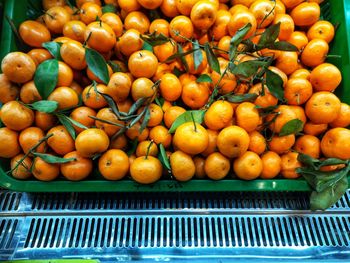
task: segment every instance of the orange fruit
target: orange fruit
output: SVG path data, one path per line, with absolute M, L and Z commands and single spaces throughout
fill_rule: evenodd
M 100 129 L 104 131 L 108 136 L 112 136 L 120 130 L 124 123 L 123 122 L 118 120 L 117 116 L 114 114 L 110 108 L 103 108 L 98 111 L 98 112 L 96 116 L 97 119 L 101 119 L 99 120 L 95 120 L 95 126 Z M 114 125 L 100 121 L 101 120 L 103 120 L 114 123 L 119 125 L 121 126 Z
M 115 72 L 111 77 L 109 82 L 107 86 L 106 94 L 110 95 L 114 100 L 114 101 L 118 102 L 126 100 L 129 95 L 132 83 L 129 77 L 126 73 L 119 72 Z
M 289 151 L 291 149 L 295 142 L 295 135 L 293 134 L 289 134 L 291 135 L 283 136 L 273 136 L 271 140 L 269 141 L 268 142 L 268 146 L 269 150 L 277 153 L 278 154 L 282 154 Z
M 254 85 L 249 91 L 250 94 L 254 94 L 254 93 L 258 95 L 259 96 L 255 99 L 254 104 L 258 106 L 263 107 L 273 106 L 277 105 L 278 101 L 278 99 L 272 95 L 266 86 L 264 84 L 264 91 L 265 95 L 261 94 L 262 90 L 262 86 L 263 87 L 261 83 L 258 83 Z
M 226 101 L 215 101 L 208 109 L 205 114 L 204 118 L 204 122 L 207 127 L 212 130 L 220 130 L 225 127 L 229 125 L 231 123 L 233 115 L 233 109 L 230 103 Z
M 40 140 L 44 138 L 44 133 L 40 128 L 36 127 L 29 127 L 23 130 L 22 130 L 19 136 L 19 142 L 22 149 L 25 154 L 29 153 L 30 150 L 39 143 Z M 34 152 L 43 153 L 45 152 L 46 144 L 46 142 L 42 142 L 34 151 Z
M 85 49 L 81 43 L 77 41 L 73 40 L 69 40 L 71 41 L 68 41 L 63 44 L 62 45 L 60 49 L 60 54 L 64 62 L 68 65 L 73 69 L 78 70 L 82 70 L 86 68 L 87 64 L 85 58 Z
M 276 177 L 280 173 L 281 169 L 281 164 L 282 162 L 280 156 L 276 153 L 272 151 L 268 151 L 261 156 L 262 164 L 263 162 L 263 168 L 260 177 L 263 179 L 272 179 Z
M 77 93 L 72 89 L 68 87 L 58 87 L 49 95 L 48 100 L 54 101 L 58 102 L 58 109 L 69 109 L 77 106 L 79 102 L 79 98 Z
M 165 73 L 161 78 L 160 87 L 159 85 L 160 91 L 160 92 L 163 98 L 168 101 L 175 101 L 181 96 L 182 90 L 182 86 L 180 81 L 174 74 L 170 73 Z
M 177 52 L 177 46 L 173 43 L 170 41 L 163 44 L 155 46 L 153 48 L 154 53 L 159 61 L 160 62 L 164 62 L 171 56 Z
M 120 18 L 117 14 L 111 13 L 107 12 L 109 13 L 104 13 L 101 17 L 101 21 L 109 25 L 114 32 L 116 37 L 120 37 L 123 33 L 123 23 Z
M 90 128 L 95 124 L 95 120 L 89 117 L 91 116 L 96 118 L 96 112 L 92 109 L 88 107 L 84 106 L 79 106 L 81 107 L 76 108 L 71 112 L 70 117 L 71 118 L 76 121 L 89 128 Z M 83 131 L 84 129 L 81 128 L 74 125 L 73 126 L 74 128 L 77 133 L 79 133 Z
M 293 8 L 294 7 L 298 5 L 303 2 L 305 1 L 303 0 L 281 0 L 287 9 Z
M 13 173 L 11 173 L 14 178 L 22 180 L 24 179 L 28 179 L 32 174 L 30 170 L 32 166 L 32 161 L 29 156 L 24 158 L 24 154 L 20 154 L 18 155 L 17 155 L 11 159 L 10 165 L 12 172 Z M 18 167 L 15 169 L 16 165 Z M 24 160 L 21 159 L 25 158 L 24 159 Z
M 64 158 L 68 159 L 72 158 L 76 159 L 70 162 L 61 164 L 60 167 L 61 174 L 67 179 L 71 181 L 80 181 L 88 177 L 91 172 L 92 172 L 93 168 L 93 164 L 91 159 L 85 158 L 81 156 L 75 151 L 65 154 Z
M 157 70 L 156 68 L 156 73 L 154 75 L 152 79 L 153 81 L 157 81 L 161 79 L 161 78 L 164 74 L 171 73 L 172 71 L 169 65 L 164 63 L 158 63 Z
M 118 48 L 122 54 L 126 56 L 130 56 L 133 53 L 141 49 L 143 45 L 143 41 L 140 37 L 140 33 L 135 29 L 129 29 L 119 38 L 119 42 L 117 44 Z
M 334 27 L 329 21 L 321 20 L 322 21 L 318 21 L 309 28 L 307 32 L 307 36 L 309 40 L 318 39 L 322 39 L 329 43 L 333 40 L 335 34 L 335 30 Z
M 51 114 L 44 113 L 42 112 L 36 111 L 35 114 L 35 126 L 36 126 L 44 131 L 46 131 L 50 129 L 55 126 L 57 120 L 55 116 Z
M 217 138 L 217 146 L 220 152 L 227 157 L 231 158 L 235 158 L 243 155 L 248 149 L 250 140 L 249 135 L 244 129 L 238 126 L 233 125 L 228 127 L 227 127 L 220 131 Z
M 138 122 L 126 131 L 126 133 L 127 137 L 131 140 L 133 140 L 137 139 L 139 143 L 140 142 L 143 141 L 147 139 L 149 135 L 149 130 L 150 129 L 146 128 L 141 132 L 140 131 L 141 124 Z
M 276 0 L 275 5 L 275 11 L 276 15 L 279 14 L 285 14 L 286 12 L 286 8 L 283 2 L 281 1 L 283 0 Z
M 230 163 L 229 159 L 220 153 L 216 152 L 211 154 L 206 158 L 204 168 L 205 173 L 210 179 L 215 180 L 220 180 L 226 177 L 230 170 Z
M 195 178 L 200 179 L 202 179 L 206 177 L 205 170 L 204 171 L 205 160 L 204 158 L 197 156 L 193 158 L 193 160 L 195 167 Z
M 135 52 L 129 57 L 128 63 L 128 67 L 132 75 L 137 78 L 145 77 L 146 78 L 151 78 L 155 73 L 158 65 L 158 61 L 156 56 L 151 52 L 147 50 L 143 50 Z
M 337 117 L 334 121 L 330 123 L 330 126 L 334 128 L 337 127 L 345 127 L 343 128 L 350 126 L 350 107 L 349 105 L 345 103 L 341 103 L 340 111 L 339 112 Z
M 144 156 L 152 156 L 157 157 L 158 153 L 158 149 L 157 145 L 152 142 L 153 141 L 146 140 L 141 142 L 137 145 L 136 152 L 135 152 L 137 157 Z
M 30 126 L 31 126 L 34 121 L 34 115 L 33 111 L 22 104 L 16 101 L 9 101 L 2 106 L 0 112 L 1 120 L 4 125 L 10 129 L 17 131 L 20 131 Z
M 300 78 L 290 78 L 287 83 L 284 92 L 284 96 L 287 101 L 288 105 L 300 105 L 305 103 L 312 95 L 313 91 L 311 83 L 306 79 Z
M 303 131 L 305 134 L 317 136 L 323 133 L 327 130 L 328 126 L 328 124 L 317 124 L 310 122 L 306 122 L 308 123 L 305 123 Z
M 147 78 L 142 77 L 137 79 L 132 83 L 131 92 L 132 97 L 134 101 L 136 101 L 141 98 L 150 98 L 151 101 L 154 97 L 156 90 L 152 81 Z
M 251 131 L 253 132 L 249 133 L 250 139 L 248 150 L 254 152 L 259 155 L 260 155 L 266 151 L 267 145 L 266 140 L 262 134 L 257 131 Z
M 189 122 L 181 124 L 176 130 L 173 139 L 173 144 L 185 153 L 194 155 L 203 152 L 207 148 L 209 141 L 208 133 L 204 127 L 198 123 Z
M 67 37 L 71 39 L 79 42 L 82 43 L 84 42 L 84 33 L 86 29 L 86 24 L 80 21 L 74 20 L 70 21 L 68 21 L 63 27 L 63 36 Z
M 325 40 L 321 39 L 312 39 L 306 46 L 303 51 L 301 55 L 301 60 L 304 65 L 311 67 L 315 67 L 323 63 L 325 60 L 328 53 L 329 49 L 328 43 Z
M 47 10 L 43 16 L 43 19 L 45 23 L 45 25 L 49 30 L 52 34 L 62 34 L 64 25 L 71 19 L 71 15 L 69 13 L 64 7 L 58 6 L 54 6 Z
M 47 10 L 54 6 L 65 6 L 66 4 L 65 0 L 44 0 L 42 1 L 42 5 L 45 11 L 46 10 Z
M 332 128 L 326 132 L 321 141 L 321 149 L 324 156 L 329 157 L 343 159 L 349 159 L 350 157 L 350 132 L 348 129 L 344 128 Z
M 177 8 L 176 7 L 176 0 L 163 0 L 162 4 L 160 5 L 160 9 L 164 15 L 171 18 L 175 17 L 179 15 L 179 12 Z
M 28 55 L 24 53 L 20 52 L 11 52 L 6 55 L 3 59 L 1 63 L 1 70 L 10 81 L 17 83 L 24 83 L 30 81 L 33 77 L 36 70 L 36 65 L 32 58 Z
M 296 71 L 292 73 L 289 77 L 290 79 L 293 78 L 302 78 L 307 80 L 311 80 L 310 79 L 311 72 L 309 70 L 305 69 L 297 69 Z
M 209 98 L 209 89 L 206 83 L 198 83 L 194 81 L 191 82 L 183 86 L 181 98 L 186 105 L 192 109 L 198 109 L 204 106 L 207 102 Z
M 206 156 L 207 156 L 217 151 L 217 140 L 218 134 L 219 132 L 214 130 L 210 130 L 208 129 L 207 131 L 209 140 L 207 148 L 201 153 L 201 155 Z
M 141 7 L 141 6 L 137 0 L 118 0 L 118 4 L 121 9 L 124 10 L 129 13 L 130 12 L 139 10 Z
M 150 33 L 163 34 L 163 35 L 168 37 L 169 35 L 169 22 L 164 19 L 156 19 L 150 24 L 149 31 Z
M 130 166 L 130 174 L 132 178 L 132 179 L 141 184 L 150 184 L 154 183 L 160 179 L 162 175 L 162 170 L 163 170 L 161 162 L 156 158 L 152 156 L 143 156 L 135 159 Z
M 128 141 L 127 140 L 126 136 L 123 134 L 119 136 L 112 140 L 111 139 L 110 145 L 110 149 L 118 149 L 125 150 L 127 146 Z
M 178 117 L 186 111 L 185 109 L 179 106 L 171 106 L 170 108 L 165 111 L 164 116 L 164 122 L 166 126 L 169 130 L 173 123 L 176 119 Z
M 6 103 L 13 100 L 16 100 L 20 92 L 19 88 L 9 80 L 6 76 L 6 75 L 1 73 L 0 76 L 0 102 L 2 103 Z
M 228 37 L 228 30 L 227 25 L 229 22 L 231 17 L 231 13 L 229 11 L 225 10 L 218 10 L 216 17 L 216 19 L 211 29 L 211 34 L 214 38 L 215 40 L 219 41 L 226 36 Z M 220 49 L 220 44 L 218 46 Z
M 78 8 L 83 7 L 81 6 L 85 3 L 89 3 L 87 2 L 92 3 L 99 5 L 100 7 L 102 4 L 100 0 L 76 0 L 76 5 Z
M 233 5 L 233 7 L 237 5 L 243 5 L 247 7 L 249 7 L 256 1 L 254 0 L 231 0 L 231 5 Z
M 53 134 L 52 135 L 47 141 L 47 143 L 52 150 L 58 154 L 63 156 L 64 155 L 70 152 L 74 151 L 74 141 L 73 139 L 67 130 L 63 125 L 59 125 L 50 129 L 47 133 L 47 135 Z
M 175 178 L 176 180 L 181 181 L 188 181 L 194 177 L 195 173 L 195 165 L 190 155 L 189 155 L 184 152 L 180 151 L 176 151 L 170 155 L 170 163 L 172 170 L 172 174 Z
M 290 106 L 291 109 L 295 112 L 296 116 L 296 118 L 300 120 L 305 124 L 307 120 L 307 118 L 303 107 L 299 106 Z
M 90 2 L 85 2 L 80 8 L 80 20 L 87 25 L 95 21 L 101 17 L 102 15 L 102 10 L 100 5 Z
M 66 63 L 59 61 L 58 64 L 59 67 L 58 72 L 58 79 L 56 84 L 56 88 L 57 87 L 65 86 L 68 87 L 72 84 L 73 78 L 73 72 L 71 68 Z
M 135 11 L 128 13 L 124 20 L 124 26 L 126 30 L 133 29 L 135 29 L 142 34 L 148 32 L 150 26 L 150 22 L 148 18 L 143 12 L 138 11 Z
M 269 66 L 268 69 L 280 76 L 283 81 L 283 87 L 285 88 L 286 85 L 288 81 L 288 77 L 283 71 L 278 68 L 273 66 Z
M 129 159 L 127 155 L 124 151 L 117 149 L 111 149 L 104 153 L 100 158 L 98 163 L 98 167 L 100 172 L 105 179 L 110 180 L 119 180 L 125 177 L 129 170 Z
M 320 145 L 320 141 L 316 136 L 310 135 L 301 135 L 296 141 L 294 147 L 295 150 L 300 153 L 306 154 L 314 158 L 318 159 L 320 156 L 321 149 Z
M 89 86 L 88 86 L 83 90 L 82 97 L 83 103 L 88 107 L 95 109 L 99 109 L 105 107 L 107 104 L 106 100 L 100 94 L 96 92 L 94 87 L 91 85 Z M 106 93 L 107 88 L 105 85 L 101 84 L 97 84 L 96 87 L 97 92 Z
M 138 0 L 139 4 L 146 9 L 155 9 L 157 8 L 162 4 L 163 0 Z
M 116 37 L 114 32 L 112 28 L 106 23 L 99 21 L 89 23 L 85 31 L 84 35 L 84 39 L 87 43 L 88 46 L 98 51 L 99 52 L 107 52 L 109 51 L 115 46 L 116 42 Z
M 281 23 L 280 24 L 280 31 L 278 37 L 279 40 L 288 40 L 294 31 L 294 22 L 292 18 L 292 17 L 287 14 L 276 14 L 275 18 L 274 16 L 273 24 Z
M 320 7 L 317 3 L 309 2 L 303 2 L 305 3 L 301 3 L 295 7 L 293 9 L 290 13 L 290 14 L 294 21 L 295 25 L 300 26 L 310 26 L 317 22 L 319 20 L 320 16 Z
M 50 31 L 42 24 L 38 22 L 30 20 L 27 20 L 20 24 L 19 29 L 18 31 L 21 38 L 25 43 L 32 47 L 42 47 L 42 44 L 50 41 L 51 37 Z
M 308 43 L 308 39 L 305 33 L 300 31 L 294 31 L 292 33 L 287 40 L 289 42 L 295 46 L 300 50 L 303 50 L 304 48 Z
M 221 74 L 215 71 L 212 71 L 211 75 L 212 81 L 211 85 L 213 88 L 217 86 L 219 89 L 220 94 L 227 94 L 235 90 L 237 86 L 237 83 L 235 75 L 227 71 L 226 71 L 225 75 L 221 78 Z M 223 74 L 223 73 L 228 66 L 228 60 L 222 59 L 223 58 L 218 58 L 221 73 Z
M 199 74 L 203 72 L 207 66 L 207 60 L 206 53 L 202 50 L 201 49 L 202 57 L 203 58 L 201 62 L 198 66 L 197 69 L 195 66 L 193 54 L 189 54 L 185 56 L 184 57 L 185 61 L 186 61 L 188 68 L 188 73 L 193 74 Z
M 189 16 L 193 7 L 199 0 L 175 0 L 176 9 L 183 15 L 188 16 Z
M 286 74 L 289 75 L 293 73 L 294 71 L 298 69 L 298 54 L 295 52 L 286 51 L 282 51 L 279 55 L 276 60 L 276 64 L 275 66 L 281 70 Z
M 93 157 L 95 154 L 102 153 L 108 149 L 109 145 L 109 139 L 107 135 L 103 130 L 95 128 L 90 128 L 80 132 L 75 141 L 75 147 L 79 155 L 83 157 Z
M 274 1 L 266 0 L 256 0 L 250 5 L 249 10 L 255 17 L 259 28 L 264 28 L 268 26 L 274 20 L 275 16 L 275 12 L 274 5 L 275 7 Z
M 158 125 L 162 122 L 164 113 L 163 112 L 162 108 L 156 104 L 152 103 L 149 105 L 150 117 L 150 118 L 147 125 L 149 127 L 154 127 Z
M 270 129 L 275 132 L 278 133 L 279 133 L 284 125 L 288 122 L 292 120 L 297 118 L 297 116 L 296 114 L 290 106 L 286 105 L 280 105 L 273 111 L 278 114 L 274 121 L 270 125 Z M 267 120 L 270 121 L 274 118 L 275 114 L 272 114 L 268 116 Z
M 161 125 L 153 127 L 150 131 L 149 136 L 149 138 L 153 141 L 158 145 L 161 144 L 166 148 L 167 148 L 171 145 L 172 139 L 172 138 L 171 134 L 168 133 L 168 129 L 165 127 Z
M 35 62 L 36 66 L 37 66 L 43 62 L 53 57 L 52 56 L 46 49 L 40 48 L 36 48 L 38 49 L 32 49 L 27 53 L 32 59 Z
M 192 7 L 190 15 L 191 19 L 192 22 L 195 27 L 200 30 L 208 30 L 214 23 L 216 19 L 217 13 L 217 9 L 215 5 L 210 1 L 206 0 L 200 0 Z
M 0 138 L 2 142 L 0 145 L 0 157 L 5 158 L 10 158 L 14 157 L 20 153 L 21 149 L 18 140 L 18 133 L 6 127 L 2 127 L 1 129 L 0 127 Z
M 41 181 L 51 181 L 55 179 L 59 176 L 60 169 L 58 164 L 53 164 L 47 163 L 43 160 L 40 158 L 38 157 L 34 159 L 33 164 L 33 168 L 32 172 L 35 178 Z
M 313 87 L 316 91 L 334 91 L 338 86 L 341 83 L 342 79 L 341 73 L 337 67 L 331 64 L 327 63 L 322 63 L 324 64 L 319 65 L 312 70 L 310 76 L 310 81 Z
M 337 96 L 330 92 L 324 91 L 314 93 L 308 101 L 305 106 L 305 112 L 310 121 L 316 124 L 323 124 L 330 123 L 336 119 L 340 111 L 341 103 Z
M 249 23 L 253 26 L 251 28 L 248 32 L 244 38 L 245 39 L 251 37 L 254 33 L 257 27 L 257 21 L 255 17 L 252 13 L 248 11 L 243 11 L 245 12 L 237 12 L 232 15 L 228 24 L 227 25 L 228 30 L 230 35 L 234 36 L 238 30 L 245 26 Z
M 256 105 L 250 102 L 244 102 L 240 104 L 239 104 L 235 112 L 236 121 L 237 125 L 246 130 L 248 133 L 253 131 L 256 130 L 260 122 L 260 118 L 259 113 L 256 107 Z
M 186 38 L 189 39 L 193 37 L 194 30 L 192 21 L 187 17 L 185 16 L 180 15 L 173 18 L 170 23 L 169 28 L 169 32 L 171 37 L 177 42 L 187 42 Z M 175 2 L 179 1 L 181 0 L 175 0 L 177 1 Z M 192 1 L 194 0 L 189 0 Z
M 256 153 L 249 151 L 247 151 L 241 156 L 234 160 L 233 164 L 233 168 L 235 173 L 240 179 L 247 180 L 253 180 L 259 177 L 263 169 L 263 163 L 261 159 Z
M 104 81 L 103 81 L 92 72 L 88 66 L 86 69 L 87 76 L 90 80 L 95 81 L 98 83 L 100 83 L 104 84 Z M 110 78 L 112 76 L 113 72 L 112 68 L 107 63 L 107 69 L 109 77 Z
M 300 162 L 297 160 L 298 156 L 298 153 L 294 152 L 290 152 L 281 156 L 281 173 L 284 178 L 289 179 L 295 179 L 301 176 L 297 173 L 296 174 L 296 169 L 302 166 Z

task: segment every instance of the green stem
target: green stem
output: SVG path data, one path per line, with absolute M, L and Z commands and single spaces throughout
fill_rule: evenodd
M 148 147 L 147 146 L 147 150 L 145 158 L 147 161 L 149 154 L 150 150 L 154 142 L 152 139 Z
M 197 132 L 197 128 L 196 123 L 193 116 L 193 114 L 191 111 L 191 118 L 194 125 L 194 129 L 196 133 Z

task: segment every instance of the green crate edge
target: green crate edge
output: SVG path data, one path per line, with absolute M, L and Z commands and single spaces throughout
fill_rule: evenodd
M 4 187 L 11 190 L 25 192 L 173 192 L 228 191 L 311 191 L 311 189 L 305 180 L 301 179 L 295 180 L 280 179 L 272 180 L 262 180 L 260 179 L 251 181 L 235 180 L 236 179 L 219 181 L 205 180 L 194 180 L 187 182 L 180 182 L 169 180 L 163 180 L 151 185 L 141 185 L 129 180 L 116 181 L 98 180 L 87 180 L 79 182 L 73 182 L 60 180 L 49 182 L 45 182 L 29 180 L 23 181 L 17 180 L 7 175 L 4 169 L 4 162 L 0 162 L 0 186 Z M 332 16 L 342 16 L 343 20 L 340 25 L 333 45 L 331 49 L 331 54 L 339 54 L 339 50 L 343 50 L 342 58 L 330 61 L 337 65 L 341 70 L 343 74 L 342 88 L 338 89 L 337 93 L 345 102 L 350 103 L 350 76 L 345 72 L 350 72 L 350 17 L 348 21 L 346 14 L 350 12 L 350 1 L 346 0 L 329 0 L 332 6 L 331 11 Z M 0 61 L 9 51 L 14 49 L 14 39 L 10 28 L 4 17 L 2 20 L 2 31 L 0 47 Z M 15 0 L 5 1 L 4 14 L 13 19 L 15 4 Z M 339 9 L 343 10 L 342 14 Z M 6 38 L 3 36 L 11 36 Z M 348 91 L 345 87 L 349 87 Z M 348 180 L 350 183 L 350 176 Z

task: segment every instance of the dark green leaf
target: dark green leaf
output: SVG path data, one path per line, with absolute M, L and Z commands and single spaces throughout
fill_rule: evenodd
M 310 197 L 310 208 L 312 211 L 321 210 L 325 210 L 329 208 L 335 204 L 346 192 L 348 188 L 348 180 L 346 176 L 345 176 L 341 178 L 341 179 L 334 187 L 325 189 L 324 191 L 320 192 L 313 191 Z
M 181 76 L 184 72 L 180 71 L 177 67 L 174 67 L 173 74 L 177 76 L 177 77 Z
M 159 144 L 159 147 L 160 151 L 158 157 L 158 158 L 166 169 L 169 171 L 171 171 L 171 168 L 169 160 L 167 156 L 166 151 L 163 145 L 161 144 Z
M 113 73 L 117 72 L 121 72 L 122 71 L 119 65 L 116 63 L 112 61 L 109 61 L 107 62 L 108 64 L 112 69 Z
M 108 4 L 102 7 L 102 11 L 103 15 L 105 13 L 116 13 L 117 10 L 115 6 L 110 4 Z
M 301 120 L 297 119 L 293 119 L 293 120 L 288 121 L 282 128 L 279 134 L 279 136 L 286 136 L 291 134 L 295 134 L 303 130 L 303 126 L 304 124 Z
M 75 1 L 71 0 L 65 0 L 66 4 L 71 8 L 74 8 L 75 4 Z
M 169 42 L 170 39 L 168 37 L 161 33 L 158 34 L 158 33 L 154 31 L 153 33 L 146 35 L 140 35 L 140 37 L 144 42 L 148 43 L 151 47 L 161 45 L 166 43 Z
M 34 156 L 39 157 L 44 161 L 47 163 L 54 164 L 61 164 L 71 162 L 77 160 L 74 158 L 63 158 L 48 154 L 39 153 L 35 152 L 34 155 Z
M 147 126 L 149 122 L 151 116 L 150 114 L 150 110 L 148 106 L 145 109 L 145 111 L 143 115 L 144 115 L 143 118 L 143 120 L 140 127 L 139 132 L 142 133 L 143 131 Z
M 138 139 L 134 139 L 134 140 L 130 142 L 130 146 L 128 151 L 126 152 L 128 156 L 130 156 L 135 153 L 138 143 Z
M 96 76 L 105 84 L 107 85 L 109 81 L 109 75 L 106 61 L 105 60 L 101 54 L 94 50 L 89 48 L 86 48 L 85 56 L 87 64 L 89 68 L 92 72 Z
M 271 94 L 273 95 L 279 100 L 283 102 L 285 100 L 284 96 L 283 81 L 281 77 L 277 74 L 272 71 L 267 69 L 266 72 L 266 85 L 268 88 Z
M 249 22 L 248 24 L 238 30 L 235 35 L 231 38 L 230 42 L 230 46 L 229 55 L 231 61 L 235 56 L 238 45 L 242 42 L 244 38 L 250 30 L 252 26 Z
M 46 42 L 42 44 L 43 47 L 48 50 L 51 55 L 58 60 L 61 60 L 60 50 L 61 46 L 61 44 L 57 42 L 53 41 L 49 42 Z
M 320 168 L 324 166 L 332 165 L 347 164 L 348 162 L 349 161 L 339 159 L 337 158 L 329 158 L 327 159 L 322 161 L 320 165 L 318 167 Z
M 133 119 L 131 121 L 128 125 L 128 128 L 130 128 L 134 126 L 134 125 L 140 121 L 144 114 L 147 107 L 145 107 L 145 108 L 139 115 L 135 115 L 137 116 Z
M 161 107 L 162 107 L 165 101 L 166 100 L 162 97 L 158 98 L 157 96 L 155 99 L 156 104 Z
M 42 8 L 41 1 L 29 1 L 27 2 L 26 11 L 26 15 L 27 19 L 35 20 L 36 19 L 42 15 L 44 14 L 44 12 Z
M 200 83 L 203 82 L 207 82 L 212 83 L 212 79 L 209 75 L 205 74 L 203 74 L 199 76 L 196 80 L 196 82 Z
M 275 42 L 267 48 L 273 50 L 290 51 L 299 51 L 299 49 L 297 47 L 290 43 L 286 41 L 277 41 L 279 42 Z
M 59 68 L 57 59 L 51 59 L 43 62 L 37 67 L 34 77 L 34 82 L 37 89 L 39 93 L 43 99 L 47 99 L 56 86 L 58 78 L 58 70 Z
M 144 43 L 142 47 L 142 50 L 149 50 L 147 51 L 153 52 L 153 48 L 149 43 L 145 42 Z
M 58 114 L 56 115 L 58 118 L 59 122 L 63 125 L 74 140 L 76 139 L 76 135 L 75 130 L 72 124 L 68 118 L 68 117 L 62 114 Z
M 255 101 L 255 100 L 258 96 L 257 94 L 253 93 L 249 93 L 245 94 L 228 94 L 223 96 L 224 99 L 230 102 L 235 103 L 247 102 L 247 101 L 251 102 Z
M 132 115 L 136 113 L 139 108 L 143 106 L 148 99 L 147 97 L 143 97 L 141 98 L 140 98 L 131 106 L 129 110 L 128 115 Z
M 193 118 L 195 122 L 200 124 L 203 122 L 205 113 L 207 111 L 203 110 L 195 110 L 191 111 L 187 111 L 182 114 L 178 117 L 176 119 L 169 130 L 169 133 L 173 133 L 176 131 L 177 127 L 187 122 L 192 122 L 192 118 Z
M 49 113 L 53 113 L 58 107 L 58 102 L 54 101 L 42 100 L 40 101 L 35 102 L 31 104 L 30 103 L 30 107 L 40 112 Z
M 258 44 L 258 49 L 261 49 L 266 48 L 274 44 L 274 43 L 278 37 L 280 30 L 280 23 L 281 25 L 280 21 L 279 23 L 273 25 L 265 29 L 260 38 Z
M 193 42 L 193 46 L 195 51 L 193 53 L 194 68 L 196 71 L 201 64 L 203 60 L 203 57 L 202 52 L 199 45 L 198 40 L 196 40 Z
M 210 68 L 220 74 L 220 67 L 217 56 L 215 54 L 209 44 L 210 43 L 205 43 L 204 47 L 204 51 L 205 51 Z
M 318 159 L 313 158 L 310 156 L 306 154 L 300 153 L 298 155 L 298 161 L 305 165 L 309 167 L 312 167 L 313 169 L 317 169 L 318 166 L 320 162 Z
M 181 46 L 182 45 L 179 45 L 177 46 L 181 48 L 177 50 L 179 51 L 178 52 L 174 54 L 167 58 L 168 59 L 164 62 L 167 63 L 173 61 L 174 59 L 181 58 L 194 52 L 195 50 L 193 49 L 186 52 L 183 52 L 183 50 Z
M 183 50 L 182 46 L 179 44 L 177 45 L 178 49 L 178 53 L 174 54 L 173 56 L 177 54 L 178 54 L 182 55 L 179 57 L 181 61 L 185 68 L 186 72 L 189 70 L 189 67 L 184 54 L 188 53 L 189 54 L 193 52 L 195 52 L 195 50 L 193 49 L 189 51 L 184 53 Z M 171 55 L 170 57 L 172 57 Z
M 259 69 L 267 65 L 267 61 L 251 60 L 249 61 L 245 61 L 240 63 L 236 65 L 231 70 L 232 73 L 236 75 L 240 76 L 244 78 L 249 78 L 258 73 Z
M 79 122 L 67 116 L 65 117 L 74 125 L 82 129 L 87 129 L 89 128 Z
M 111 107 L 112 112 L 116 115 L 118 119 L 121 119 L 121 114 L 116 103 L 115 102 L 112 97 L 106 94 L 102 93 L 99 92 L 100 95 L 104 97 L 105 101 L 106 100 L 109 107 L 110 109 Z

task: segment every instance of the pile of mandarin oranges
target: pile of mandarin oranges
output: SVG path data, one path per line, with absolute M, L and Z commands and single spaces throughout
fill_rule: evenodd
M 16 34 L 27 49 L 9 53 L 2 59 L 0 81 L 1 120 L 0 137 L 0 157 L 10 159 L 9 175 L 17 179 L 35 178 L 44 181 L 66 178 L 72 181 L 85 180 L 97 173 L 109 180 L 118 180 L 130 177 L 138 183 L 150 184 L 162 179 L 174 179 L 180 181 L 204 178 L 216 180 L 235 178 L 246 180 L 279 178 L 295 179 L 301 176 L 295 169 L 303 165 L 297 157 L 302 153 L 317 159 L 329 158 L 350 159 L 350 106 L 342 101 L 333 93 L 343 80 L 339 68 L 325 61 L 337 27 L 321 18 L 320 0 L 78 0 L 74 1 L 56 0 L 43 0 L 38 16 L 18 24 Z M 328 171 L 342 168 L 338 165 L 322 167 Z

